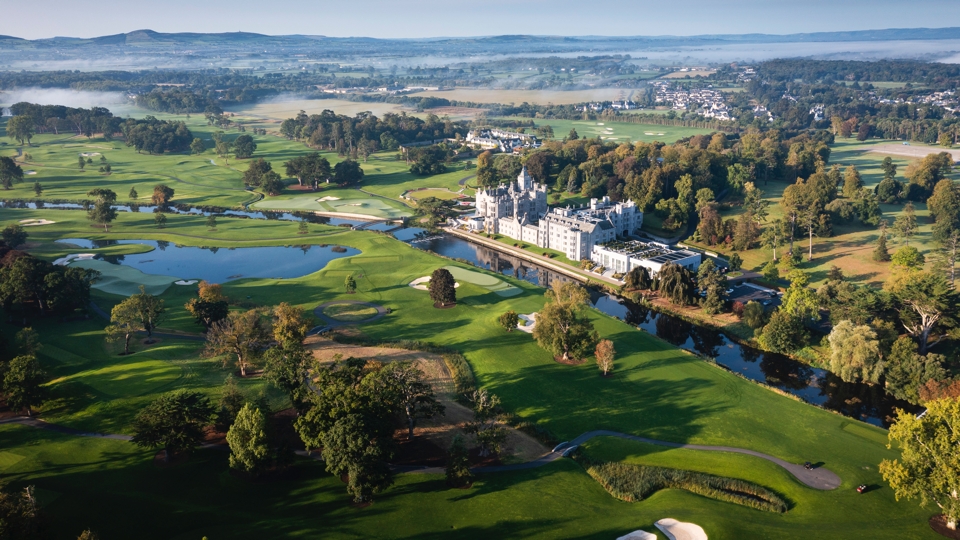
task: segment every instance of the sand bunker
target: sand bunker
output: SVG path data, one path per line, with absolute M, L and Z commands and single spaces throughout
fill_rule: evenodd
M 409 283 L 409 286 L 416 289 L 425 291 L 429 290 L 428 285 L 430 280 L 430 276 L 424 276 L 413 281 Z M 459 289 L 460 283 L 455 281 L 454 287 Z
M 319 202 L 336 201 L 341 199 L 339 197 L 329 196 L 325 196 L 316 200 Z
M 655 540 L 657 539 L 656 535 L 642 530 L 637 530 L 625 535 L 617 538 L 617 540 Z
M 101 155 L 101 153 L 97 152 L 84 152 L 79 154 L 81 155 L 79 156 L 86 157 L 92 157 Z
M 651 136 L 655 134 L 652 132 L 646 132 L 643 134 L 647 135 L 651 135 Z
M 520 314 L 519 317 L 520 320 L 517 329 L 524 332 L 528 333 L 532 333 L 535 327 L 536 323 L 536 313 L 532 313 L 530 314 Z
M 704 530 L 698 525 L 691 523 L 681 522 L 671 518 L 665 518 L 656 522 L 656 527 L 662 531 L 670 540 L 707 540 L 707 536 Z
M 37 173 L 36 171 L 32 170 L 31 170 L 24 171 L 24 174 L 27 175 L 36 175 Z
M 20 225 L 25 227 L 32 226 L 36 226 L 54 224 L 57 222 L 45 219 L 26 219 L 24 220 L 20 220 Z
M 59 266 L 65 266 L 69 264 L 74 261 L 85 260 L 90 260 L 94 258 L 96 254 L 90 253 L 84 253 L 82 254 L 70 254 L 65 257 L 61 258 L 55 260 L 52 264 Z
M 175 281 L 174 284 L 183 286 L 192 285 L 198 283 L 198 280 L 181 280 L 179 281 Z

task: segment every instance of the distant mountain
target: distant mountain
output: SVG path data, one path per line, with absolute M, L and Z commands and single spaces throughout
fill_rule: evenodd
M 438 37 L 418 39 L 385 39 L 366 37 L 334 37 L 303 35 L 285 35 L 273 36 L 248 32 L 222 33 L 163 33 L 145 29 L 119 34 L 90 38 L 59 37 L 27 40 L 10 36 L 0 36 L 0 40 L 16 40 L 39 45 L 113 45 L 218 43 L 226 45 L 256 42 L 286 43 L 303 45 L 307 42 L 325 41 L 332 42 L 403 42 L 408 44 L 420 41 L 434 43 L 440 42 L 463 43 L 521 43 L 560 44 L 584 43 L 689 42 L 754 42 L 761 43 L 784 42 L 822 42 L 960 39 L 960 27 L 943 28 L 913 28 L 786 34 L 709 34 L 686 36 L 663 35 L 657 36 L 564 36 L 512 35 L 461 37 Z

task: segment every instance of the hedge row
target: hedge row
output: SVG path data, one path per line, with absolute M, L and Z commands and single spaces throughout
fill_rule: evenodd
M 611 462 L 590 463 L 586 458 L 579 458 L 588 473 L 616 498 L 629 502 L 641 501 L 662 489 L 681 489 L 713 499 L 737 504 L 760 510 L 779 513 L 785 513 L 789 507 L 788 503 L 776 493 L 762 486 L 742 480 L 676 469 Z

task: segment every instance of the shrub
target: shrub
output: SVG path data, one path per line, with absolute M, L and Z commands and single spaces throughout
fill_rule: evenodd
M 776 493 L 762 486 L 747 481 L 676 469 L 611 462 L 591 463 L 585 458 L 580 458 L 588 473 L 616 498 L 629 502 L 641 501 L 662 489 L 683 489 L 702 496 L 770 512 L 783 513 L 788 510 L 788 503 Z

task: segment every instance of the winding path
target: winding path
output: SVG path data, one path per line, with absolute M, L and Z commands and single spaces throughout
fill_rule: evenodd
M 325 322 L 327 326 L 334 327 L 372 322 L 380 319 L 387 314 L 387 310 L 382 306 L 365 301 L 353 300 L 336 300 L 323 303 L 314 309 L 314 315 L 319 319 Z M 357 321 L 342 321 L 334 319 L 323 314 L 323 309 L 329 305 L 346 304 L 359 305 L 373 308 L 377 310 L 377 314 L 370 318 Z
M 819 466 L 809 470 L 803 467 L 763 453 L 735 447 L 694 445 L 657 440 L 606 430 L 595 430 L 580 435 L 558 451 L 553 451 L 533 461 L 509 465 L 477 467 L 470 469 L 475 474 L 518 471 L 541 467 L 560 459 L 564 450 L 574 445 L 580 445 L 595 437 L 602 436 L 616 437 L 651 444 L 673 448 L 736 453 L 748 455 L 767 460 L 785 469 L 805 485 L 818 490 L 830 490 L 838 488 L 841 484 L 841 479 L 833 472 Z M 37 418 L 20 416 L 0 420 L 0 424 L 18 424 L 75 436 L 129 441 L 133 438 L 128 435 L 87 432 L 46 422 Z M 396 473 L 431 473 L 442 474 L 445 469 L 438 467 L 397 466 L 393 468 Z M 316 454 L 304 451 L 297 451 L 298 455 L 315 459 L 321 459 Z M 223 444 L 204 444 L 203 448 L 221 448 Z

